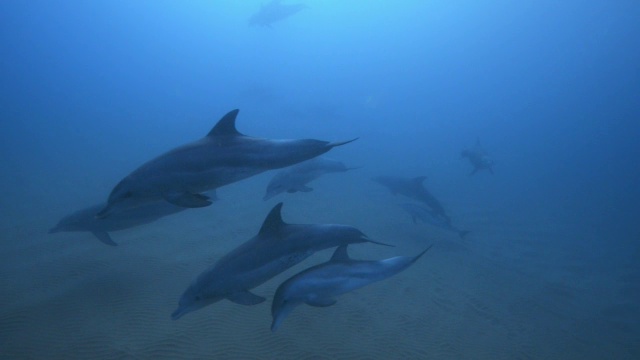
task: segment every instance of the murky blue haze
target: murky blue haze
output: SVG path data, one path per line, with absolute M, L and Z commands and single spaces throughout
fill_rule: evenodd
M 640 317 L 640 160 L 640 4 L 636 1 L 546 1 L 340 1 L 300 0 L 309 7 L 268 27 L 249 26 L 249 19 L 267 1 L 6 1 L 0 2 L 0 230 L 0 352 L 11 358 L 375 358 L 572 358 L 639 359 Z M 309 138 L 336 141 L 359 137 L 358 141 L 330 151 L 327 156 L 360 168 L 349 173 L 328 175 L 313 183 L 313 193 L 282 194 L 267 203 L 261 199 L 272 172 L 219 188 L 220 202 L 112 235 L 121 246 L 108 248 L 88 233 L 46 234 L 63 215 L 105 201 L 114 185 L 140 164 L 172 148 L 204 136 L 223 114 L 240 108 L 236 127 L 246 135 L 277 139 Z M 269 331 L 270 316 L 267 304 L 248 308 L 225 301 L 173 322 L 168 318 L 183 290 L 198 273 L 257 232 L 268 210 L 283 200 L 285 221 L 308 223 L 334 222 L 354 225 L 376 239 L 397 244 L 392 250 L 357 245 L 353 256 L 372 259 L 414 254 L 430 243 L 435 246 L 416 267 L 386 281 L 341 297 L 333 308 L 297 308 L 277 334 Z M 378 175 L 427 176 L 425 186 L 442 202 L 455 223 L 471 232 L 465 240 L 424 224 L 413 224 L 397 205 L 403 201 L 369 179 Z M 459 154 L 478 140 L 494 161 L 493 175 L 483 170 L 470 177 L 471 165 Z M 278 284 L 289 276 L 330 256 L 327 251 L 255 291 L 270 299 Z

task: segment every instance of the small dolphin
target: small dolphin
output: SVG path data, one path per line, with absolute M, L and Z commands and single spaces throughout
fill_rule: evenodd
M 347 252 L 347 245 L 341 245 L 336 250 L 330 261 L 315 266 L 298 273 L 281 284 L 277 289 L 273 299 L 271 311 L 273 319 L 271 329 L 275 332 L 289 313 L 300 304 L 305 303 L 312 306 L 323 307 L 334 305 L 336 301 L 335 297 L 387 278 L 397 274 L 406 269 L 421 257 L 431 246 L 415 257 L 399 256 L 378 261 L 362 261 L 350 259 Z
M 267 187 L 266 193 L 262 200 L 267 200 L 285 191 L 289 193 L 302 192 L 309 192 L 314 190 L 306 185 L 324 174 L 338 172 L 345 172 L 354 168 L 349 168 L 342 162 L 322 157 L 317 157 L 278 171 L 270 181 Z
M 90 232 L 102 242 L 111 246 L 117 246 L 108 232 L 121 230 L 145 224 L 150 223 L 160 218 L 186 210 L 187 208 L 176 206 L 166 202 L 156 202 L 144 205 L 140 207 L 128 209 L 114 214 L 108 218 L 102 219 L 96 218 L 95 214 L 106 205 L 104 204 L 92 206 L 75 212 L 61 219 L 56 226 L 49 230 L 49 233 L 66 232 Z
M 417 219 L 423 222 L 443 229 L 452 232 L 457 233 L 463 240 L 469 232 L 465 230 L 461 230 L 453 225 L 445 219 L 440 216 L 432 210 L 420 205 L 412 203 L 404 203 L 399 205 L 411 216 L 414 223 L 417 223 Z
M 370 240 L 359 230 L 351 226 L 330 224 L 288 224 L 283 222 L 281 215 L 282 203 L 278 203 L 268 214 L 258 234 L 223 257 L 215 264 L 199 275 L 183 294 L 176 309 L 170 317 L 175 320 L 191 312 L 224 299 L 243 305 L 254 305 L 263 302 L 265 298 L 254 294 L 249 291 L 321 250 L 341 245 L 368 242 L 387 245 Z
M 260 10 L 250 17 L 249 22 L 249 26 L 259 25 L 265 27 L 270 27 L 275 22 L 280 21 L 291 16 L 308 7 L 303 4 L 282 4 L 280 0 L 273 0 L 269 3 L 261 6 Z
M 461 152 L 461 157 L 465 157 L 469 159 L 469 161 L 473 167 L 472 171 L 469 175 L 473 175 L 480 170 L 486 169 L 493 175 L 493 170 L 492 168 L 494 164 L 493 160 L 488 156 L 486 152 L 481 145 L 478 138 L 475 145 L 473 149 L 466 149 Z
M 424 203 L 430 207 L 437 215 L 443 217 L 447 222 L 451 222 L 449 218 L 440 202 L 424 187 L 423 183 L 427 176 L 422 176 L 410 179 L 406 178 L 391 176 L 380 176 L 372 179 L 374 181 L 388 188 L 393 195 L 399 194 Z
M 292 165 L 325 153 L 334 147 L 346 144 L 354 140 L 332 143 L 312 139 L 290 140 L 274 140 L 251 137 L 239 133 L 236 129 L 235 123 L 238 110 L 234 110 L 226 114 L 204 138 L 174 149 L 147 162 L 120 181 L 109 195 L 108 204 L 96 216 L 103 219 L 116 211 L 136 207 L 149 202 L 165 200 L 177 206 L 186 207 L 205 207 L 211 204 L 209 197 L 200 193 L 239 181 L 266 171 Z

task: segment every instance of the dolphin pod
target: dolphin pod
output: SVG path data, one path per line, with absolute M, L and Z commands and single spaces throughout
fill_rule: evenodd
M 272 304 L 271 310 L 273 321 L 270 329 L 275 332 L 293 309 L 299 305 L 305 303 L 312 306 L 323 307 L 334 305 L 336 301 L 335 297 L 387 278 L 402 272 L 414 263 L 432 247 L 430 246 L 415 257 L 399 256 L 377 261 L 369 261 L 353 260 L 348 256 L 347 245 L 341 245 L 336 250 L 330 261 L 315 266 L 298 273 L 281 284 L 276 291 Z
M 325 153 L 335 147 L 354 141 L 355 139 L 334 143 L 312 139 L 290 140 L 274 140 L 251 137 L 242 134 L 236 130 L 235 122 L 239 110 L 235 109 L 223 116 L 210 132 L 204 138 L 176 148 L 145 163 L 119 182 L 109 194 L 107 205 L 95 215 L 99 218 L 105 218 L 115 212 L 144 205 L 151 202 L 164 200 L 177 206 L 190 208 L 210 206 L 211 201 L 203 192 L 236 182 L 267 171 L 292 165 Z
M 232 110 L 222 117 L 205 137 L 169 151 L 143 164 L 120 181 L 112 190 L 106 203 L 89 207 L 64 216 L 48 233 L 79 231 L 90 232 L 106 245 L 117 246 L 108 233 L 152 222 L 163 217 L 189 209 L 209 206 L 216 198 L 215 189 L 270 170 L 286 168 L 275 174 L 268 185 L 264 201 L 283 192 L 307 192 L 313 190 L 306 185 L 324 174 L 351 170 L 341 162 L 319 157 L 333 148 L 356 140 L 332 142 L 311 139 L 279 140 L 250 137 L 237 131 L 235 123 L 239 110 Z M 170 318 L 174 320 L 224 299 L 243 305 L 258 305 L 267 299 L 252 292 L 257 287 L 322 250 L 336 248 L 331 260 L 302 271 L 280 284 L 272 301 L 272 331 L 276 331 L 294 308 L 301 304 L 323 307 L 335 304 L 338 296 L 400 273 L 417 261 L 431 246 L 415 257 L 401 256 L 375 261 L 352 260 L 347 253 L 348 244 L 369 243 L 391 246 L 368 238 L 363 232 L 352 226 L 335 224 L 289 224 L 282 220 L 282 202 L 270 210 L 257 234 L 231 251 L 197 276 L 182 294 Z M 423 185 L 425 177 L 405 178 L 394 176 L 380 176 L 373 180 L 389 189 L 392 194 L 400 194 L 418 201 L 428 206 L 409 203 L 401 205 L 415 221 L 419 220 L 455 233 L 462 238 L 469 232 L 453 226 L 442 205 Z M 474 167 L 472 174 L 481 169 L 491 170 L 492 163 L 477 142 L 475 150 L 465 150 L 463 156 L 468 157 Z
M 282 203 L 278 203 L 268 214 L 258 234 L 223 257 L 199 275 L 183 294 L 179 301 L 179 307 L 172 313 L 172 319 L 176 320 L 188 313 L 224 299 L 243 305 L 254 305 L 262 302 L 266 299 L 249 291 L 254 288 L 304 260 L 316 252 L 325 249 L 342 245 L 368 242 L 386 245 L 371 240 L 359 230 L 351 226 L 332 224 L 288 224 L 283 221 L 281 215 Z

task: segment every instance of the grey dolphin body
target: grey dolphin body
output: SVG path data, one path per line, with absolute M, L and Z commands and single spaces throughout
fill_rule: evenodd
M 223 257 L 219 261 L 199 275 L 183 294 L 178 307 L 171 316 L 175 320 L 190 312 L 194 311 L 224 299 L 243 305 L 254 305 L 262 302 L 266 299 L 252 293 L 249 290 L 263 283 L 307 258 L 317 251 L 346 244 L 372 242 L 359 230 L 351 226 L 330 224 L 285 224 L 281 217 L 282 203 L 278 203 L 271 211 L 266 218 L 258 234 Z
M 424 203 L 430 207 L 437 215 L 443 217 L 447 222 L 451 222 L 449 218 L 440 202 L 424 187 L 423 183 L 426 177 L 422 176 L 414 178 L 405 178 L 393 176 L 380 176 L 373 179 L 374 181 L 388 188 L 393 195 L 399 194 Z
M 417 219 L 418 220 L 436 227 L 458 234 L 462 239 L 470 232 L 465 230 L 461 230 L 437 214 L 436 212 L 421 205 L 412 203 L 404 203 L 399 205 L 411 216 L 414 223 L 417 223 Z
M 494 164 L 493 160 L 489 157 L 486 151 L 481 145 L 478 138 L 475 145 L 472 149 L 466 149 L 461 152 L 461 157 L 467 157 L 473 168 L 472 172 L 468 175 L 473 175 L 479 171 L 484 169 L 488 170 L 493 175 L 493 170 L 492 168 Z
M 95 215 L 100 209 L 104 208 L 105 204 L 96 205 L 75 212 L 61 219 L 56 226 L 49 230 L 49 233 L 66 232 L 90 232 L 94 235 L 102 242 L 113 247 L 117 245 L 110 236 L 109 232 L 121 230 L 145 224 L 150 223 L 160 218 L 188 209 L 184 207 L 179 207 L 166 202 L 156 202 L 116 213 L 109 217 L 104 219 L 98 219 Z
M 293 193 L 298 192 L 311 192 L 313 189 L 307 186 L 308 183 L 327 173 L 344 172 L 351 170 L 345 164 L 339 161 L 322 157 L 317 157 L 278 171 L 270 181 L 267 187 L 263 200 L 267 200 L 283 192 Z
M 257 25 L 270 27 L 275 22 L 280 21 L 291 16 L 308 7 L 303 4 L 282 4 L 280 0 L 272 0 L 271 2 L 262 6 L 259 11 L 252 15 L 249 21 L 249 25 L 252 26 Z
M 275 140 L 250 137 L 236 131 L 235 123 L 238 110 L 233 110 L 224 116 L 204 138 L 174 149 L 147 162 L 120 181 L 109 195 L 107 206 L 98 213 L 97 217 L 104 218 L 116 211 L 139 206 L 146 203 L 164 200 L 181 207 L 204 207 L 212 204 L 208 197 L 200 193 L 251 177 L 265 171 L 289 166 L 325 153 L 334 147 L 345 144 L 354 140 L 335 143 L 311 139 L 289 140 Z
M 330 306 L 336 303 L 335 297 L 387 278 L 397 274 L 406 269 L 424 254 L 431 246 L 415 257 L 400 256 L 377 261 L 363 261 L 353 260 L 349 258 L 346 244 L 338 247 L 330 261 L 310 268 L 295 275 L 281 284 L 275 292 L 271 310 L 273 319 L 271 327 L 271 331 L 276 331 L 290 312 L 299 305 L 305 303 L 312 306 L 323 307 Z

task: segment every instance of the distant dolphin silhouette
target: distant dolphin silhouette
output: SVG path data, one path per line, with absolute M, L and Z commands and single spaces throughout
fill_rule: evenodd
M 313 190 L 307 184 L 325 174 L 336 172 L 345 172 L 354 168 L 348 168 L 343 162 L 322 157 L 317 157 L 278 171 L 270 181 L 267 187 L 266 193 L 262 200 L 267 200 L 283 192 L 293 193 L 298 192 L 309 192 Z
M 406 178 L 394 176 L 380 176 L 372 179 L 372 180 L 388 188 L 393 195 L 399 194 L 424 203 L 430 207 L 438 216 L 440 216 L 450 223 L 451 221 L 440 202 L 424 187 L 423 183 L 427 176 L 423 176 L 412 178 Z
M 461 152 L 461 157 L 467 158 L 473 167 L 472 171 L 469 175 L 473 175 L 479 171 L 484 169 L 488 170 L 493 175 L 493 170 L 492 168 L 494 164 L 493 160 L 491 159 L 481 145 L 478 138 L 475 145 L 472 149 L 466 149 Z
M 260 10 L 251 16 L 249 20 L 249 25 L 252 26 L 257 25 L 269 27 L 275 22 L 280 21 L 291 16 L 308 7 L 303 4 L 282 4 L 280 0 L 274 0 L 269 3 L 261 6 Z
M 418 220 L 436 227 L 458 234 L 463 240 L 470 231 L 461 230 L 450 223 L 436 213 L 436 212 L 421 205 L 413 203 L 404 203 L 399 205 L 411 216 L 414 223 Z
M 95 215 L 100 209 L 104 208 L 104 204 L 92 206 L 75 212 L 61 219 L 57 225 L 48 231 L 49 233 L 66 232 L 90 232 L 105 244 L 112 246 L 117 246 L 110 236 L 109 232 L 121 230 L 153 222 L 159 218 L 186 210 L 187 208 L 178 206 L 165 202 L 154 202 L 138 207 L 129 209 L 116 213 L 109 217 L 104 219 L 98 219 Z
M 350 259 L 347 252 L 347 245 L 341 245 L 336 250 L 331 260 L 305 270 L 295 275 L 284 282 L 277 288 L 272 304 L 271 310 L 273 319 L 271 329 L 274 333 L 293 309 L 299 305 L 305 303 L 312 306 L 323 307 L 334 305 L 336 301 L 335 297 L 398 274 L 409 267 L 427 251 L 431 248 L 431 246 L 415 257 L 400 256 L 378 261 L 360 261 Z
M 211 204 L 209 198 L 201 192 L 218 188 L 244 179 L 266 171 L 289 166 L 325 153 L 334 147 L 346 144 L 356 139 L 333 143 L 312 139 L 290 140 L 274 140 L 249 137 L 236 131 L 235 122 L 239 110 L 234 110 L 226 114 L 204 138 L 174 149 L 147 162 L 120 181 L 109 195 L 107 206 L 98 213 L 96 217 L 105 218 L 114 212 L 143 205 L 150 202 L 164 200 L 181 207 L 204 207 Z
M 225 299 L 244 305 L 254 305 L 263 302 L 265 298 L 251 293 L 250 290 L 306 259 L 317 251 L 345 244 L 369 242 L 385 245 L 368 239 L 361 231 L 351 226 L 330 224 L 288 224 L 283 221 L 281 215 L 282 203 L 279 203 L 270 211 L 257 235 L 236 248 L 198 276 L 182 295 L 178 307 L 171 316 L 174 321 L 188 313 Z

